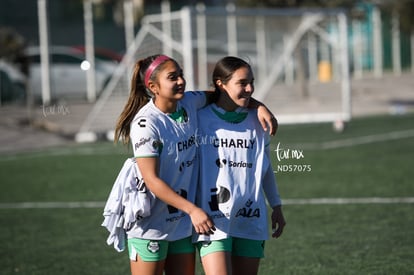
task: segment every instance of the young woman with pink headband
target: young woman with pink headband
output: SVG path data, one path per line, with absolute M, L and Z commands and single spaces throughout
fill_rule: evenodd
M 193 230 L 200 234 L 210 234 L 215 230 L 213 222 L 203 210 L 194 204 L 196 194 L 198 175 L 198 157 L 196 148 L 197 110 L 213 101 L 215 96 L 215 92 L 185 92 L 186 82 L 181 68 L 175 60 L 165 55 L 154 55 L 138 61 L 135 65 L 132 78 L 130 96 L 118 120 L 115 131 L 115 143 L 122 139 L 125 144 L 131 143 L 141 178 L 136 181 L 141 183 L 139 192 L 151 192 L 149 215 L 145 217 L 138 216 L 126 232 L 132 274 L 163 274 L 164 269 L 167 274 L 195 274 L 195 249 L 191 239 Z M 268 125 L 274 133 L 277 123 L 267 108 L 252 104 L 259 109 L 261 125 Z

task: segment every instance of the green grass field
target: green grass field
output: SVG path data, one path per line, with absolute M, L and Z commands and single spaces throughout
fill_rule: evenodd
M 413 165 L 414 147 L 414 114 L 399 116 L 372 117 L 352 120 L 343 133 L 334 133 L 330 124 L 294 125 L 280 126 L 277 136 L 272 139 L 272 150 L 278 149 L 290 158 L 278 159 L 275 150 L 272 156 L 282 198 L 287 202 L 283 209 L 287 223 L 283 237 L 266 242 L 266 256 L 261 263 L 259 274 L 414 274 L 414 203 L 338 203 L 333 199 L 376 198 L 414 198 L 414 169 Z M 114 180 L 130 149 L 108 143 L 98 143 L 49 149 L 44 151 L 0 156 L 0 274 L 129 274 L 129 264 L 127 253 L 119 253 L 106 244 L 107 232 L 101 225 L 103 208 L 12 208 L 23 202 L 105 202 Z M 312 199 L 333 198 L 331 204 L 311 203 Z M 309 167 L 311 171 L 297 171 L 298 167 Z M 299 204 L 297 199 L 309 199 L 308 203 Z M 203 274 L 199 265 L 196 273 Z M 290 167 L 293 171 L 282 171 Z M 295 155 L 291 152 L 302 152 Z

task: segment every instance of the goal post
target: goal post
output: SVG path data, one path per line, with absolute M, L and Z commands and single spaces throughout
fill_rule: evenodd
M 196 20 L 198 31 L 194 37 L 198 46 L 196 50 L 198 57 L 202 57 L 207 63 L 197 62 L 198 83 L 211 83 L 211 76 L 212 68 L 218 59 L 226 55 L 236 55 L 249 61 L 254 71 L 256 87 L 254 97 L 264 102 L 277 116 L 280 123 L 302 123 L 348 121 L 351 117 L 351 96 L 348 57 L 347 24 L 347 16 L 343 9 L 236 9 L 232 6 L 226 9 L 221 8 L 207 8 L 198 6 Z M 329 66 L 325 73 L 330 75 L 322 79 L 323 65 Z M 297 59 L 298 52 L 304 55 L 299 65 Z
M 280 123 L 300 123 L 346 121 L 351 118 L 351 99 L 348 58 L 347 17 L 343 10 L 333 9 L 310 9 L 306 10 L 292 9 L 240 9 L 230 5 L 226 8 L 207 7 L 200 4 L 195 7 L 186 7 L 180 10 L 163 14 L 155 14 L 144 16 L 141 21 L 141 27 L 114 75 L 93 107 L 80 129 L 77 138 L 89 132 L 106 132 L 114 129 L 116 121 L 125 103 L 129 93 L 130 71 L 136 61 L 151 55 L 163 53 L 171 55 L 182 66 L 187 83 L 187 90 L 204 90 L 211 89 L 211 75 L 215 63 L 224 56 L 235 55 L 249 62 L 254 72 L 256 89 L 254 97 L 265 103 L 278 118 Z
M 184 68 L 185 76 L 187 80 L 187 88 L 193 89 L 193 52 L 185 49 L 192 48 L 191 29 L 190 19 L 191 13 L 188 7 L 176 12 L 171 12 L 167 18 L 161 14 L 150 15 L 143 17 L 141 27 L 120 63 L 116 69 L 112 77 L 91 109 L 74 138 L 78 142 L 92 142 L 103 136 L 107 139 L 112 139 L 116 121 L 123 108 L 128 97 L 130 86 L 130 80 L 132 68 L 137 60 L 153 55 L 163 53 L 168 49 L 169 55 L 180 63 Z M 165 19 L 170 26 L 168 33 L 163 31 L 163 24 L 165 27 Z

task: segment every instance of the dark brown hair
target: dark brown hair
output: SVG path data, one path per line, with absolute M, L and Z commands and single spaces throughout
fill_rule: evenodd
M 217 91 L 217 81 L 220 80 L 223 84 L 227 84 L 227 82 L 231 79 L 234 72 L 239 69 L 245 67 L 251 69 L 250 64 L 245 61 L 237 57 L 231 56 L 227 56 L 218 61 L 215 66 L 212 76 L 212 78 L 213 84 Z

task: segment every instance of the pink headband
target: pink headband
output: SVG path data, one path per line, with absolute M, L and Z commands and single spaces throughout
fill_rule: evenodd
M 162 63 L 166 61 L 171 59 L 171 58 L 165 55 L 160 55 L 151 63 L 146 71 L 145 76 L 144 82 L 146 86 L 147 88 L 148 86 L 148 82 L 154 70 Z

